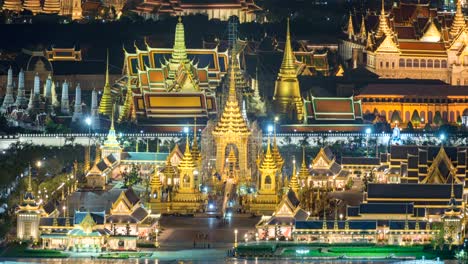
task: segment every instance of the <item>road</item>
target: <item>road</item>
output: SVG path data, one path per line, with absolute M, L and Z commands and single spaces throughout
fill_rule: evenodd
M 234 230 L 238 229 L 238 238 L 240 242 L 247 232 L 253 232 L 255 229 L 255 225 L 261 219 L 258 217 L 244 216 L 234 216 L 225 222 L 221 219 L 213 218 L 177 217 L 175 216 L 163 216 L 160 220 L 161 231 L 159 237 L 159 241 L 162 249 L 171 250 L 194 248 L 195 241 L 195 248 L 208 248 L 208 243 L 210 248 L 228 248 L 233 246 L 234 240 Z

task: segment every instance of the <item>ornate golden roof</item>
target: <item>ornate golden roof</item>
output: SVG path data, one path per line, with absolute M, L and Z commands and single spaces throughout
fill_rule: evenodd
M 155 165 L 154 172 L 154 173 L 151 179 L 150 185 L 152 190 L 152 191 L 159 190 L 160 190 L 163 185 L 162 184 L 160 178 L 159 173 Z
M 181 170 L 194 170 L 196 167 L 190 149 L 189 139 L 187 133 L 186 144 L 184 155 L 178 167 L 180 171 Z
M 111 87 L 109 81 L 109 54 L 107 51 L 107 57 L 106 72 L 105 79 L 106 77 L 105 85 L 103 89 L 103 94 L 100 102 L 99 109 L 99 113 L 106 116 L 111 116 L 111 115 L 113 111 L 113 105 L 112 100 Z
M 169 155 L 166 161 L 166 164 L 163 170 L 163 173 L 167 181 L 168 178 L 173 178 L 175 176 L 176 172 L 170 160 L 170 156 Z
M 265 155 L 260 165 L 260 167 L 259 169 L 261 172 L 271 170 L 277 170 L 276 162 L 275 161 L 273 156 L 271 152 L 270 143 L 270 137 L 268 137 L 267 148 Z
M 273 143 L 272 154 L 274 158 L 278 168 L 279 169 L 281 170 L 284 164 L 284 160 L 281 155 L 281 154 L 277 145 L 276 136 L 276 132 L 274 136 Z
M 352 19 L 352 15 L 350 11 L 349 17 L 347 30 L 348 38 L 349 40 L 350 38 L 350 40 L 354 38 L 354 28 Z
M 84 232 L 88 234 L 92 232 L 93 229 L 96 224 L 92 217 L 90 213 L 88 212 L 79 225 L 81 225 L 80 226 Z
M 440 32 L 436 26 L 431 16 L 429 23 L 430 23 L 429 26 L 422 37 L 421 36 L 421 41 L 434 42 L 438 42 L 441 40 L 442 36 Z
M 449 32 L 452 37 L 456 35 L 461 29 L 465 27 L 465 19 L 462 10 L 461 4 L 461 0 L 458 0 L 457 3 L 456 11 L 451 27 L 450 32 Z
M 379 26 L 376 35 L 377 38 L 379 38 L 383 36 L 387 36 L 392 35 L 392 31 L 389 26 L 387 22 L 387 19 L 385 13 L 384 4 L 384 0 L 382 0 L 381 7 L 381 12 L 379 18 Z
M 296 194 L 297 195 L 300 188 L 298 181 L 298 179 L 296 171 L 296 163 L 294 159 L 293 164 L 293 171 L 291 177 L 291 181 L 290 179 L 289 185 L 288 187 L 293 190 Z
M 231 70 L 229 93 L 228 99 L 225 105 L 222 115 L 220 119 L 216 125 L 212 133 L 213 135 L 218 137 L 227 136 L 227 134 L 235 134 L 239 136 L 246 136 L 250 135 L 250 131 L 246 123 L 246 122 L 241 114 L 240 109 L 237 98 L 235 84 L 235 72 Z M 230 55 L 235 57 L 235 54 Z M 235 58 L 231 58 L 232 61 Z

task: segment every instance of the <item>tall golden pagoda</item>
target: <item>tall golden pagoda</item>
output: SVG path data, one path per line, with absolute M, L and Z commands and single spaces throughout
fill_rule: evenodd
M 21 0 L 5 0 L 3 3 L 2 10 L 9 10 L 13 12 L 21 12 L 23 9 Z
M 112 99 L 111 88 L 109 80 L 109 52 L 107 52 L 106 74 L 106 78 L 105 83 L 103 90 L 103 94 L 100 102 L 99 109 L 99 113 L 106 116 L 111 116 L 111 115 L 113 111 L 113 104 Z
M 39 13 L 42 11 L 41 8 L 41 4 L 39 0 L 25 0 L 23 4 L 23 9 L 28 10 L 30 10 L 34 15 Z
M 458 32 L 466 26 L 465 19 L 462 11 L 461 0 L 457 0 L 456 11 L 449 33 L 451 37 L 453 37 L 458 34 Z
M 43 9 L 43 13 L 50 14 L 58 14 L 60 11 L 61 7 L 60 0 L 45 0 L 44 3 Z
M 252 201 L 250 210 L 254 213 L 263 214 L 270 214 L 274 211 L 278 201 L 277 175 L 279 171 L 271 151 L 271 146 L 270 137 L 268 137 L 267 148 L 266 152 L 259 166 L 260 176 L 259 184 L 256 197 Z
M 230 71 L 230 82 L 229 95 L 222 114 L 212 133 L 216 146 L 216 168 L 218 172 L 222 172 L 225 165 L 227 149 L 228 145 L 235 146 L 238 156 L 237 158 L 239 166 L 241 180 L 250 179 L 250 174 L 248 166 L 247 157 L 248 151 L 247 146 L 251 133 L 249 128 L 241 113 L 236 94 L 235 79 L 235 71 Z M 231 66 L 233 62 L 235 54 L 231 54 Z
M 304 117 L 304 106 L 300 91 L 299 83 L 297 78 L 296 59 L 291 46 L 289 20 L 288 18 L 286 40 L 283 59 L 278 75 L 275 86 L 275 90 L 273 100 L 274 107 L 276 112 L 283 115 L 286 115 L 298 121 L 302 121 Z

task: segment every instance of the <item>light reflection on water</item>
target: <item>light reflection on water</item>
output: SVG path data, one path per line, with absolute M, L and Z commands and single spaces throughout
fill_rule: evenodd
M 206 264 L 216 263 L 237 264 L 290 264 L 313 263 L 334 264 L 388 264 L 396 261 L 336 261 L 298 260 L 254 260 L 232 259 L 195 260 L 167 260 L 161 261 L 153 259 L 139 259 L 117 260 L 108 260 L 84 258 L 69 258 L 65 259 L 28 259 L 6 260 L 0 260 L 0 264 L 29 264 L 40 263 L 63 264 L 89 264 L 87 263 L 104 264 L 110 263 L 117 264 L 168 264 Z

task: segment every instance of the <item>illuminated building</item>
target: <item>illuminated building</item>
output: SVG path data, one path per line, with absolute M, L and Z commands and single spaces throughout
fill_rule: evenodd
M 40 13 L 42 10 L 41 6 L 41 2 L 38 0 L 25 0 L 23 3 L 23 8 L 24 10 L 28 10 L 32 12 L 33 14 L 34 15 Z
M 207 15 L 209 19 L 219 19 L 225 21 L 232 15 L 239 17 L 239 21 L 242 23 L 255 21 L 256 17 L 255 12 L 261 10 L 254 2 L 254 0 L 226 1 L 218 1 L 214 2 L 201 0 L 192 1 L 174 0 L 176 1 L 158 0 L 145 0 L 144 2 L 138 5 L 134 11 L 144 17 L 149 18 L 157 19 L 162 15 L 168 15 L 173 16 L 202 14 Z
M 82 11 L 81 0 L 63 0 L 61 4 L 61 9 L 59 14 L 63 16 L 69 16 L 74 20 L 78 20 L 82 18 Z
M 456 87 L 436 82 L 430 82 L 396 83 L 389 81 L 381 81 L 383 82 L 371 83 L 363 87 L 354 99 L 361 101 L 362 109 L 364 114 L 374 113 L 385 118 L 388 123 L 395 123 L 396 115 L 396 111 L 401 126 L 405 127 L 411 121 L 414 128 L 421 128 L 428 124 L 435 126 L 439 126 L 441 122 L 458 125 L 463 116 L 465 109 L 468 109 L 468 86 L 460 86 Z M 414 121 L 413 117 L 416 113 L 419 118 Z M 436 115 L 440 117 L 440 121 L 435 119 Z
M 267 149 L 265 154 L 260 164 L 259 168 L 260 176 L 257 187 L 257 192 L 250 205 L 250 211 L 257 214 L 271 214 L 275 209 L 278 202 L 278 192 L 279 190 L 278 185 L 279 175 L 280 175 L 278 166 L 271 152 L 270 138 L 268 138 Z
M 155 218 L 142 205 L 140 200 L 135 192 L 131 189 L 121 190 L 113 190 L 101 195 L 113 201 L 109 208 L 100 208 L 104 210 L 88 211 L 82 211 L 78 210 L 74 211 L 72 217 L 68 214 L 69 209 L 65 207 L 62 216 L 50 201 L 47 205 L 51 214 L 40 218 L 40 224 L 37 230 L 40 234 L 44 248 L 51 249 L 63 249 L 75 252 L 100 252 L 104 246 L 111 250 L 137 250 L 137 239 L 147 239 L 154 229 L 157 222 Z M 97 202 L 95 201 L 91 206 L 96 206 Z M 86 196 L 90 193 L 80 194 Z M 84 205 L 85 208 L 90 205 Z
M 350 65 L 355 68 L 361 65 L 383 78 L 437 79 L 452 85 L 468 85 L 468 75 L 466 74 L 467 56 L 465 48 L 466 25 L 461 6 L 461 1 L 457 1 L 456 13 L 453 17 L 450 13 L 438 13 L 436 9 L 431 9 L 428 3 L 414 3 L 401 2 L 386 13 L 383 4 L 379 15 L 368 13 L 361 15 L 353 15 L 349 20 L 345 39 L 340 43 L 340 54 L 343 60 L 350 61 Z M 360 32 L 356 30 L 359 24 Z
M 61 8 L 61 4 L 59 0 L 45 0 L 44 3 L 43 9 L 43 13 L 50 14 L 57 14 L 59 13 Z
M 121 121 L 135 119 L 139 126 L 150 126 L 153 130 L 155 122 L 167 124 L 174 122 L 181 122 L 198 118 L 205 122 L 208 118 L 216 116 L 218 112 L 218 104 L 216 100 L 215 90 L 219 85 L 227 69 L 228 60 L 226 52 L 222 53 L 215 49 L 187 49 L 185 43 L 185 35 L 183 23 L 179 20 L 176 27 L 175 38 L 173 49 L 161 48 L 152 48 L 147 45 L 146 50 L 141 50 L 136 47 L 136 53 L 125 52 L 125 65 L 126 77 L 130 79 L 132 100 L 125 100 L 126 104 L 123 109 L 135 109 L 134 113 L 128 110 L 127 116 L 121 116 Z
M 39 227 L 39 222 L 41 217 L 44 213 L 44 211 L 41 204 L 38 204 L 35 197 L 33 193 L 31 180 L 32 176 L 31 168 L 29 166 L 28 179 L 28 184 L 27 191 L 24 193 L 22 201 L 18 208 L 16 212 L 17 218 L 17 239 L 24 241 L 38 241 L 40 235 L 38 231 Z
M 3 2 L 2 10 L 9 10 L 15 12 L 21 12 L 23 9 L 21 0 L 7 0 Z

